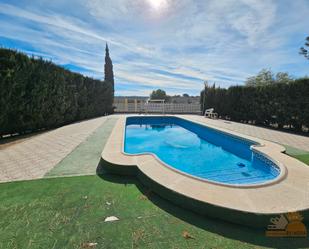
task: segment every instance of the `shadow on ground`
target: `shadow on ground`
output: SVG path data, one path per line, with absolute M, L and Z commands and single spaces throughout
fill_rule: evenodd
M 162 198 L 142 184 L 135 176 L 122 176 L 110 173 L 104 170 L 100 162 L 97 168 L 97 175 L 103 180 L 124 185 L 129 184 L 135 184 L 142 194 L 146 196 L 154 205 L 185 222 L 209 232 L 217 234 L 224 237 L 253 245 L 275 248 L 284 248 L 288 249 L 305 248 L 309 248 L 309 242 L 308 238 L 269 238 L 265 236 L 265 230 L 260 230 L 248 227 L 230 223 L 221 220 L 199 215 L 191 211 L 178 206 Z

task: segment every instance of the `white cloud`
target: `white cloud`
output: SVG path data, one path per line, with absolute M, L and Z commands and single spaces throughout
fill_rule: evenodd
M 0 22 L 1 36 L 9 39 L 21 41 L 26 44 L 30 44 L 32 48 L 22 48 L 28 52 L 33 51 L 60 64 L 73 64 L 81 68 L 81 72 L 93 77 L 102 78 L 103 74 L 104 52 L 105 40 L 109 43 L 115 70 L 117 95 L 132 92 L 147 94 L 149 88 L 160 87 L 174 93 L 190 92 L 198 94 L 204 79 L 225 87 L 234 84 L 242 83 L 246 77 L 258 72 L 262 67 L 270 67 L 276 70 L 290 71 L 291 74 L 302 75 L 307 71 L 307 62 L 300 57 L 297 50 L 302 44 L 294 44 L 293 37 L 305 37 L 309 24 L 307 16 L 309 12 L 309 3 L 305 0 L 279 2 L 268 0 L 222 0 L 218 1 L 164 0 L 163 9 L 154 8 L 147 0 L 128 1 L 124 0 L 80 0 L 64 2 L 56 0 L 52 2 L 35 0 L 26 7 L 23 1 L 16 5 L 0 3 Z M 131 91 L 130 85 L 136 89 Z M 72 12 L 73 6 L 77 13 Z M 123 90 L 126 86 L 130 90 Z

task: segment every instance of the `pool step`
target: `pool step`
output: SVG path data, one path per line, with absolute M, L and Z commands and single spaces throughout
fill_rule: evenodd
M 195 176 L 208 179 L 211 180 L 216 181 L 220 180 L 220 181 L 228 183 L 232 183 L 236 182 L 239 183 L 243 183 L 250 182 L 255 179 L 255 180 L 266 179 L 264 180 L 270 179 L 270 176 L 265 173 L 266 174 L 260 173 L 262 172 L 248 171 L 244 171 L 243 168 L 236 168 L 238 169 L 234 169 L 226 170 L 227 169 L 222 170 L 210 171 L 196 172 L 192 172 Z

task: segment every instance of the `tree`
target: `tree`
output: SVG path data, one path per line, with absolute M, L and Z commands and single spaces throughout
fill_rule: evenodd
M 283 83 L 287 84 L 293 82 L 294 80 L 288 73 L 284 72 L 278 72 L 276 75 L 276 77 L 275 82 L 278 83 Z
M 205 109 L 205 100 L 207 92 L 208 84 L 208 82 L 206 81 L 204 81 L 204 89 L 201 93 L 200 98 L 200 102 L 202 101 L 202 112 L 204 115 Z
M 114 97 L 114 79 L 113 66 L 112 61 L 109 54 L 109 49 L 107 44 L 106 42 L 106 47 L 105 52 L 106 50 L 105 59 L 105 67 L 104 65 L 105 79 L 104 77 L 105 84 L 108 84 L 108 94 L 110 97 L 111 103 L 113 103 Z M 111 107 L 112 109 L 112 106 Z
M 183 97 L 189 97 L 189 94 L 185 93 L 184 92 Z
M 165 91 L 161 89 L 156 89 L 158 90 L 154 90 L 150 95 L 150 99 L 154 100 L 159 99 L 165 99 L 163 100 L 168 101 L 170 97 L 167 95 Z
M 268 69 L 263 69 L 255 76 L 247 78 L 246 83 L 245 81 L 246 86 L 259 86 L 268 85 L 274 83 L 275 81 L 273 73 Z
M 263 69 L 255 76 L 251 77 L 247 78 L 247 79 L 245 83 L 246 86 L 253 86 L 255 87 L 260 86 L 264 86 L 271 85 L 277 83 L 286 83 L 286 84 L 290 83 L 294 80 L 288 73 L 284 72 L 278 72 L 275 76 L 274 73 L 270 71 L 272 70 L 267 69 Z
M 308 49 L 307 49 L 303 47 L 300 48 L 299 54 L 303 55 L 305 58 L 309 60 L 309 50 L 308 52 L 309 47 L 309 36 L 307 37 L 306 38 L 305 46 L 308 47 Z

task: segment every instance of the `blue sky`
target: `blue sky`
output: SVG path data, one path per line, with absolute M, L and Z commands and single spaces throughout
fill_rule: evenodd
M 298 54 L 299 49 L 304 43 L 305 37 L 309 35 L 309 0 L 219 0 L 96 0 L 0 0 L 0 45 L 13 48 L 51 60 L 70 69 L 92 77 L 102 79 L 104 71 L 104 55 L 105 41 L 109 44 L 111 57 L 114 65 L 116 95 L 148 95 L 153 89 L 162 88 L 169 94 L 179 94 L 186 93 L 198 95 L 205 79 L 222 87 L 238 84 L 243 84 L 246 78 L 255 74 L 263 68 L 270 68 L 275 72 L 281 71 L 288 72 L 295 77 L 309 75 L 309 62 Z

